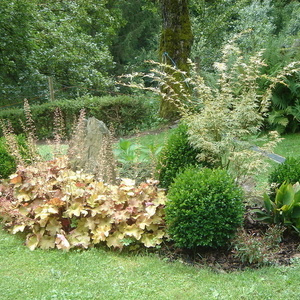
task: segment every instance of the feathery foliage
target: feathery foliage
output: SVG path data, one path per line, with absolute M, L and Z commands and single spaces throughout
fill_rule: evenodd
M 177 106 L 181 116 L 188 125 L 189 142 L 199 151 L 198 160 L 211 163 L 215 166 L 229 170 L 237 178 L 242 180 L 245 175 L 249 175 L 262 171 L 263 156 L 262 152 L 254 152 L 251 148 L 252 144 L 248 140 L 249 136 L 257 135 L 261 132 L 270 107 L 272 91 L 278 82 L 283 83 L 286 77 L 299 71 L 299 63 L 294 62 L 289 64 L 274 76 L 269 76 L 262 74 L 262 69 L 265 65 L 262 58 L 263 50 L 248 58 L 244 58 L 236 42 L 240 35 L 238 35 L 223 48 L 221 61 L 214 64 L 218 80 L 215 86 L 210 86 L 198 73 L 193 63 L 190 74 L 164 64 L 154 63 L 157 67 L 149 74 L 139 73 L 123 76 L 130 80 L 125 85 L 142 89 L 150 90 L 160 95 Z M 267 142 L 261 146 L 261 150 L 271 152 L 279 140 L 277 132 L 270 132 Z M 145 77 L 150 78 L 158 84 L 154 87 L 146 87 L 141 83 L 134 80 L 138 78 Z M 261 90 L 260 82 L 263 78 L 268 83 L 264 91 Z M 164 71 L 173 68 L 173 73 Z M 165 89 L 169 93 L 163 93 Z M 178 77 L 183 79 L 178 81 Z

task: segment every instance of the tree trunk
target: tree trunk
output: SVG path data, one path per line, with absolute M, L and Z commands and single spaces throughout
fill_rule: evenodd
M 183 71 L 188 71 L 187 59 L 189 58 L 192 44 L 193 37 L 191 27 L 188 5 L 189 0 L 160 0 L 163 21 L 160 42 L 160 51 L 161 62 L 169 64 Z M 172 102 L 162 99 L 161 103 L 160 112 L 161 117 L 171 120 L 177 119 L 179 115 L 177 107 Z M 182 78 L 178 79 L 182 81 Z

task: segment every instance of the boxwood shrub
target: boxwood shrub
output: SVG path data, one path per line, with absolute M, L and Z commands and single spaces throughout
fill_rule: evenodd
M 269 176 L 268 181 L 270 185 L 269 197 L 270 195 L 271 199 L 274 199 L 276 194 L 276 189 L 280 187 L 282 183 L 286 182 L 288 183 L 295 184 L 296 182 L 300 182 L 300 158 L 290 157 L 288 157 L 284 162 L 275 167 Z
M 219 169 L 210 169 L 206 168 L 190 167 L 176 177 L 169 190 L 166 206 L 166 218 L 168 229 L 170 236 L 175 242 L 178 247 L 193 249 L 200 246 L 215 248 L 227 245 L 239 226 L 242 224 L 244 207 L 243 202 L 243 193 L 240 187 L 236 185 L 233 179 L 225 170 Z
M 157 170 L 157 177 L 160 183 L 158 184 L 162 187 L 167 189 L 173 181 L 176 176 L 179 172 L 185 168 L 190 165 L 198 165 L 197 156 L 199 152 L 192 147 L 188 141 L 187 126 L 186 124 L 181 123 L 174 131 L 168 140 L 161 152 L 158 159 Z
M 270 174 L 268 180 L 270 184 L 274 183 L 278 185 L 278 186 L 285 182 L 293 184 L 299 181 L 300 181 L 300 158 L 290 157 L 288 157 L 283 163 L 278 165 Z

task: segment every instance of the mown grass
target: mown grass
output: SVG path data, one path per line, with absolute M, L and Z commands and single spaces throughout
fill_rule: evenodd
M 299 275 L 300 269 L 300 261 L 295 260 L 292 266 L 274 266 L 227 273 L 197 266 L 186 265 L 181 260 L 170 262 L 152 253 L 136 254 L 122 253 L 96 248 L 90 250 L 65 252 L 57 250 L 46 251 L 39 249 L 31 251 L 24 245 L 24 239 L 19 236 L 11 235 L 0 228 L 0 299 L 24 300 L 29 299 L 109 299 L 142 299 L 152 300 L 161 299 L 251 299 L 277 299 L 300 299 Z M 285 156 L 291 155 L 297 156 L 300 151 L 298 135 L 287 135 L 285 139 L 276 149 L 276 153 Z M 164 143 L 169 132 L 167 131 L 154 136 L 150 135 L 140 137 L 132 141 L 144 144 L 149 143 Z
M 279 143 L 275 149 L 275 153 L 284 157 L 300 157 L 300 134 L 298 133 L 292 133 L 294 134 L 290 134 L 284 135 L 282 136 L 283 140 L 283 141 Z
M 38 250 L 31 251 L 24 246 L 22 239 L 0 230 L 0 291 L 1 299 L 25 300 L 30 299 L 117 299 L 145 299 L 149 300 L 166 299 L 263 299 L 299 299 L 300 295 L 299 275 L 300 269 L 300 263 L 289 267 L 267 267 L 256 270 L 248 270 L 230 273 L 217 272 L 206 268 L 185 265 L 179 261 L 168 262 L 152 254 L 137 255 L 113 252 L 95 248 L 90 250 L 65 252 L 57 250 L 48 251 Z

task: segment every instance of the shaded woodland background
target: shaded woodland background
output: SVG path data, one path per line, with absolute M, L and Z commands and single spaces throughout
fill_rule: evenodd
M 53 83 L 54 95 L 55 100 L 74 99 L 85 95 L 98 96 L 138 93 L 127 88 L 115 86 L 115 79 L 121 74 L 139 71 L 148 72 L 149 66 L 144 60 L 166 61 L 180 67 L 181 54 L 170 50 L 163 52 L 162 43 L 171 32 L 165 32 L 166 12 L 171 21 L 173 12 L 187 4 L 192 36 L 188 48 L 189 58 L 197 64 L 199 73 L 213 86 L 216 80 L 215 71 L 213 64 L 220 59 L 222 46 L 237 33 L 246 32 L 237 40 L 245 58 L 264 48 L 264 59 L 267 65 L 263 71 L 268 75 L 274 75 L 291 61 L 299 60 L 300 33 L 300 1 L 281 1 L 277 0 L 257 1 L 242 0 L 196 1 L 162 0 L 158 1 L 142 0 L 115 0 L 107 1 L 87 0 L 53 1 L 35 0 L 22 0 L 16 1 L 2 0 L 0 4 L 0 109 L 22 106 L 25 97 L 32 104 L 39 104 L 49 101 L 49 83 Z M 279 131 L 298 131 L 300 115 L 299 94 L 299 73 L 287 78 L 289 86 L 278 85 L 273 95 L 270 122 Z M 178 36 L 180 41 L 187 37 Z M 180 26 L 185 26 L 185 19 Z

